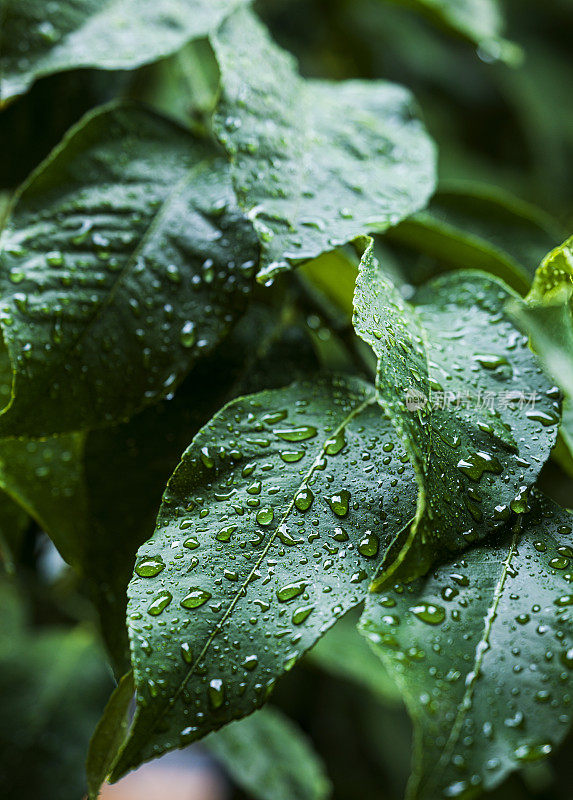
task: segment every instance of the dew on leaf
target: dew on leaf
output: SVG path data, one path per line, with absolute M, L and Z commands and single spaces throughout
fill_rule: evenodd
M 186 596 L 181 601 L 181 606 L 188 609 L 194 609 L 200 607 L 212 597 L 211 593 L 197 587 L 195 587 L 190 589 Z
M 257 522 L 262 526 L 269 526 L 272 522 L 274 518 L 274 512 L 272 508 L 268 507 L 264 507 L 257 512 L 256 518 Z
M 294 503 L 297 509 L 304 511 L 308 510 L 311 506 L 314 498 L 313 492 L 307 487 L 303 487 L 296 495 L 294 499 Z
M 326 500 L 333 512 L 340 517 L 345 517 L 348 513 L 351 494 L 347 489 L 343 489 L 326 498 Z
M 295 442 L 307 440 L 317 435 L 317 429 L 313 426 L 299 426 L 292 428 L 277 428 L 273 429 L 273 433 L 283 440 L 290 442 Z
M 371 531 L 366 531 L 366 532 L 358 544 L 358 550 L 364 557 L 372 558 L 377 555 L 379 548 L 379 537 Z
M 408 609 L 409 611 L 421 621 L 428 624 L 435 625 L 439 625 L 444 621 L 446 614 L 444 607 L 429 603 L 421 603 Z
M 163 560 L 160 556 L 148 556 L 140 560 L 135 567 L 135 572 L 141 577 L 155 577 L 165 569 L 165 564 Z
M 155 616 L 161 614 L 166 607 L 172 602 L 172 594 L 167 590 L 163 590 L 154 597 L 147 610 L 150 615 Z
M 277 597 L 280 602 L 286 602 L 302 594 L 305 590 L 307 585 L 307 581 L 298 581 L 286 585 L 278 590 L 277 591 Z

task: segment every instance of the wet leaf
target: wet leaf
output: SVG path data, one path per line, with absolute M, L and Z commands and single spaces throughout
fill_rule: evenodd
M 573 602 L 571 562 L 573 540 L 571 515 L 543 497 L 535 496 L 532 513 L 523 519 L 523 530 L 494 537 L 485 545 L 473 548 L 456 561 L 441 564 L 432 574 L 409 585 L 398 585 L 385 594 L 396 602 L 390 610 L 382 596 L 373 593 L 368 599 L 360 627 L 395 678 L 415 723 L 414 771 L 406 797 L 433 800 L 437 797 L 472 797 L 480 791 L 495 788 L 510 772 L 549 755 L 563 741 L 571 723 L 570 685 L 573 666 L 573 631 L 570 608 Z
M 256 800 L 323 800 L 329 796 L 331 788 L 322 763 L 309 741 L 300 729 L 277 709 L 266 707 L 242 720 L 235 722 L 206 738 L 203 744 L 217 759 L 238 785 Z
M 388 547 L 415 512 L 416 485 L 407 458 L 375 400 L 372 387 L 359 380 L 338 378 L 303 383 L 238 399 L 219 412 L 195 438 L 167 486 L 154 536 L 140 548 L 129 591 L 128 621 L 137 694 L 137 711 L 130 735 L 112 773 L 114 779 L 141 762 L 197 739 L 264 704 L 277 678 L 288 670 L 346 610 L 360 602 Z
M 2 53 L 0 76 L 0 105 L 25 91 L 40 77 L 58 72 L 87 67 L 103 69 L 131 69 L 162 58 L 180 49 L 187 41 L 208 35 L 229 12 L 246 0 L 193 0 L 192 7 L 184 0 L 112 0 L 103 5 L 96 0 L 57 0 L 48 4 L 39 0 L 23 3 L 4 3 L 2 11 L 2 27 L 0 31 L 0 49 Z
M 283 383 L 286 378 L 314 374 L 317 365 L 300 330 L 291 318 L 291 308 L 286 304 L 281 316 L 262 306 L 253 306 L 212 358 L 199 362 L 171 400 L 165 400 L 137 414 L 127 423 L 87 433 L 74 433 L 37 440 L 5 440 L 0 443 L 0 486 L 29 512 L 49 535 L 64 559 L 75 568 L 85 582 L 99 613 L 103 635 L 118 675 L 129 668 L 129 649 L 125 624 L 126 592 L 138 547 L 152 535 L 166 482 L 178 463 L 182 452 L 201 426 L 227 401 L 243 392 Z
M 389 553 L 380 582 L 397 572 L 411 576 L 424 574 L 440 551 L 455 551 L 483 538 L 507 521 L 512 511 L 523 511 L 528 491 L 535 481 L 555 442 L 560 415 L 559 399 L 528 346 L 527 338 L 515 328 L 505 310 L 506 303 L 515 297 L 502 283 L 478 272 L 457 272 L 431 282 L 417 292 L 411 304 L 404 300 L 373 257 L 371 244 L 362 259 L 355 297 L 355 327 L 359 335 L 371 345 L 378 358 L 377 389 L 379 401 L 390 416 L 416 468 L 420 488 L 417 521 Z
M 383 82 L 348 81 L 337 83 L 305 80 L 298 75 L 293 59 L 272 42 L 263 28 L 246 9 L 229 16 L 212 40 L 221 71 L 222 95 L 215 119 L 215 131 L 232 158 L 233 181 L 239 202 L 253 220 L 263 247 L 263 262 L 259 277 L 264 279 L 298 261 L 313 258 L 370 230 L 384 230 L 425 205 L 435 185 L 434 148 L 417 116 L 411 95 L 399 86 Z
M 236 207 L 227 166 L 209 144 L 195 139 L 185 130 L 136 106 L 113 106 L 93 113 L 77 125 L 21 190 L 0 242 L 0 324 L 14 373 L 11 399 L 0 418 L 0 435 L 47 435 L 122 421 L 147 404 L 171 394 L 195 361 L 213 349 L 244 309 L 258 250 L 253 229 Z

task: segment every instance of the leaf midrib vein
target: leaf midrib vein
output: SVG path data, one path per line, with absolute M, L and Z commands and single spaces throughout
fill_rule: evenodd
M 369 395 L 366 399 L 352 410 L 322 444 L 321 448 L 298 488 L 294 492 L 291 500 L 287 508 L 269 539 L 259 558 L 252 568 L 247 577 L 241 585 L 223 616 L 217 623 L 202 649 L 176 690 L 167 703 L 160 707 L 150 727 L 152 730 L 175 703 L 199 664 L 203 659 L 216 636 L 221 632 L 225 623 L 232 614 L 238 602 L 245 594 L 255 572 L 259 568 L 277 537 L 279 530 L 294 508 L 294 500 L 296 496 L 311 478 L 325 452 L 327 441 L 343 431 L 347 425 L 367 407 L 376 403 L 376 395 Z
M 516 551 L 519 534 L 514 532 L 509 548 L 508 555 L 503 563 L 502 570 L 494 591 L 492 604 L 488 608 L 484 618 L 484 628 L 482 636 L 476 646 L 472 668 L 468 674 L 472 674 L 472 678 L 467 686 L 460 704 L 448 738 L 445 744 L 441 755 L 430 775 L 435 775 L 436 771 L 442 771 L 449 762 L 453 749 L 458 741 L 462 726 L 467 713 L 472 707 L 472 702 L 477 681 L 480 676 L 481 668 L 485 655 L 489 651 L 490 637 L 497 615 L 497 610 L 502 597 L 511 562 Z

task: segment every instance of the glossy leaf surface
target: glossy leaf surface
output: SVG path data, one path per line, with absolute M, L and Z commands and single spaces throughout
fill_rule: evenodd
M 292 58 L 273 43 L 261 25 L 246 9 L 229 16 L 212 40 L 221 71 L 222 94 L 215 120 L 215 131 L 232 158 L 233 183 L 240 203 L 254 223 L 263 247 L 262 277 L 271 275 L 297 261 L 310 259 L 370 230 L 383 230 L 424 205 L 434 188 L 434 148 L 419 119 L 411 95 L 401 87 L 389 83 L 352 81 L 337 83 L 305 80 L 299 76 Z
M 132 69 L 146 63 L 163 58 L 179 49 L 189 40 L 205 36 L 218 25 L 225 15 L 246 0 L 113 0 L 103 3 L 98 0 L 58 0 L 49 3 L 33 0 L 29 2 L 3 2 L 1 10 L 2 20 L 0 31 L 0 105 L 27 90 L 37 78 L 54 73 L 84 67 L 104 69 Z
M 258 256 L 254 231 L 236 206 L 226 163 L 209 144 L 195 139 L 182 128 L 135 106 L 115 106 L 86 117 L 66 138 L 24 186 L 0 240 L 0 323 L 14 373 L 11 399 L 0 419 L 0 435 L 45 435 L 121 422 L 141 407 L 171 393 L 194 362 L 214 348 L 242 312 Z
M 371 345 L 378 358 L 377 389 L 379 401 L 392 419 L 414 463 L 420 485 L 418 519 L 391 554 L 382 581 L 398 570 L 407 570 L 410 576 L 423 574 L 440 551 L 455 551 L 483 538 L 509 519 L 511 510 L 521 511 L 528 490 L 534 482 L 555 441 L 560 415 L 558 397 L 529 348 L 527 338 L 514 327 L 504 307 L 512 296 L 504 285 L 478 272 L 449 274 L 426 285 L 413 297 L 413 305 L 406 302 L 383 272 L 369 246 L 362 261 L 355 296 L 355 327 L 360 336 Z
M 236 400 L 216 415 L 195 438 L 167 486 L 155 534 L 140 550 L 129 592 L 128 617 L 138 705 L 132 730 L 113 772 L 114 779 L 142 761 L 196 739 L 264 704 L 277 678 L 289 669 L 344 612 L 361 601 L 389 545 L 415 512 L 416 485 L 407 458 L 375 400 L 372 387 L 356 379 L 339 379 L 302 383 Z
M 573 546 L 571 515 L 548 500 L 536 496 L 532 513 L 523 518 L 523 531 L 494 537 L 489 544 L 471 549 L 462 558 L 441 565 L 426 578 L 370 596 L 360 625 L 400 687 L 416 726 L 417 738 L 414 751 L 414 769 L 407 798 L 469 797 L 498 785 L 510 772 L 549 755 L 564 738 L 571 723 L 571 683 L 573 664 L 573 628 L 570 610 L 573 598 L 571 593 Z

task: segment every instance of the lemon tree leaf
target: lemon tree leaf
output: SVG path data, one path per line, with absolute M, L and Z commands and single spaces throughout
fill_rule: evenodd
M 276 708 L 266 707 L 242 720 L 233 723 L 207 737 L 203 745 L 215 756 L 237 784 L 256 800 L 325 800 L 330 794 L 331 787 L 322 763 L 304 734 L 296 725 Z
M 95 431 L 65 434 L 39 440 L 9 439 L 0 442 L 0 486 L 30 514 L 51 538 L 62 556 L 84 578 L 98 611 L 103 634 L 118 674 L 122 674 L 129 666 L 128 646 L 125 622 L 126 592 L 138 547 L 152 535 L 164 488 L 189 441 L 218 408 L 241 392 L 260 389 L 263 381 L 269 386 L 281 385 L 285 378 L 314 374 L 317 364 L 287 304 L 278 316 L 266 307 L 255 304 L 211 358 L 201 361 L 192 371 L 172 398 L 143 410 L 126 423 Z
M 504 307 L 515 296 L 502 283 L 476 271 L 451 273 L 422 287 L 410 303 L 405 301 L 373 257 L 371 243 L 362 258 L 355 296 L 355 329 L 372 347 L 378 358 L 377 397 L 391 418 L 412 459 L 420 485 L 417 519 L 391 552 L 381 581 L 400 569 L 414 576 L 423 574 L 441 550 L 454 551 L 483 538 L 507 521 L 512 510 L 519 512 L 554 444 L 560 417 L 559 396 L 529 348 L 527 338 L 515 327 Z
M 128 622 L 137 695 L 137 712 L 129 735 L 111 775 L 114 779 L 143 761 L 194 740 L 263 705 L 277 678 L 288 670 L 344 612 L 362 600 L 387 548 L 415 512 L 416 486 L 407 457 L 375 399 L 373 388 L 358 379 L 325 378 L 237 399 L 220 411 L 196 436 L 167 485 L 154 536 L 140 548 L 128 596 Z
M 226 163 L 209 144 L 198 140 L 171 122 L 134 106 L 119 106 L 96 111 L 77 125 L 23 187 L 0 239 L 0 325 L 13 370 L 12 396 L 0 418 L 0 435 L 40 436 L 104 425 L 123 420 L 145 405 L 171 393 L 195 361 L 213 349 L 243 310 L 259 252 L 253 229 L 236 206 Z
M 245 9 L 230 15 L 211 39 L 221 71 L 221 97 L 214 121 L 216 135 L 231 155 L 233 180 L 238 200 L 254 222 L 262 244 L 263 258 L 260 276 L 269 276 L 295 262 L 315 257 L 370 230 L 383 230 L 425 205 L 435 185 L 435 150 L 418 117 L 411 95 L 402 87 L 384 82 L 349 81 L 337 83 L 301 79 L 292 58 L 274 44 L 256 18 Z
M 398 683 L 415 724 L 414 769 L 407 795 L 410 800 L 433 800 L 437 797 L 467 797 L 495 787 L 512 771 L 550 754 L 566 736 L 572 717 L 570 697 L 573 664 L 572 581 L 573 536 L 571 515 L 542 496 L 535 497 L 531 514 L 523 518 L 523 529 L 494 536 L 487 544 L 473 548 L 457 560 L 440 564 L 432 574 L 411 584 L 398 586 L 368 598 L 360 629 L 367 636 Z
M 103 3 L 98 0 L 57 0 L 48 5 L 40 0 L 23 3 L 10 1 L 0 5 L 0 106 L 28 89 L 36 79 L 46 75 L 79 68 L 130 69 L 165 57 L 180 49 L 186 42 L 209 34 L 229 12 L 246 0 L 159 0 L 107 0 Z

